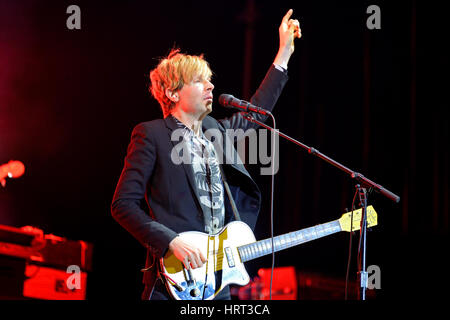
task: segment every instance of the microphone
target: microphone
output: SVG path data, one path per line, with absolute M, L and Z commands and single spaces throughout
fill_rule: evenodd
M 221 94 L 219 97 L 219 103 L 224 107 L 237 109 L 246 112 L 252 112 L 257 113 L 263 115 L 270 115 L 271 113 L 267 110 L 265 110 L 250 103 L 246 101 L 242 100 L 240 100 L 231 95 L 227 94 Z

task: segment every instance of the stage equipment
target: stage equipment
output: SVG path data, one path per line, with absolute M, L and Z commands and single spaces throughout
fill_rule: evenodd
M 86 298 L 87 273 L 92 270 L 92 261 L 93 245 L 84 241 L 74 241 L 51 234 L 44 234 L 43 230 L 30 226 L 19 228 L 4 225 L 0 225 L 0 284 L 0 299 L 46 299 L 81 300 Z
M 271 272 L 271 268 L 262 268 L 258 270 L 258 276 L 254 277 L 252 281 L 245 286 L 241 287 L 232 286 L 230 289 L 230 294 L 240 300 L 269 300 L 270 296 L 269 292 L 270 288 Z M 272 300 L 297 300 L 297 293 L 298 289 L 296 271 L 293 266 L 286 266 L 284 267 L 280 267 L 274 268 L 274 272 L 272 292 Z
M 367 206 L 367 193 L 366 189 L 373 190 L 383 195 L 389 199 L 397 203 L 400 201 L 400 197 L 378 184 L 370 180 L 359 173 L 348 168 L 320 152 L 316 149 L 308 146 L 284 134 L 278 130 L 276 130 L 253 118 L 249 112 L 248 114 L 244 114 L 244 118 L 265 128 L 292 142 L 308 151 L 308 153 L 314 155 L 350 175 L 350 177 L 356 181 L 355 187 L 356 191 L 359 195 L 362 212 L 360 223 L 360 242 L 362 245 L 359 256 L 362 260 L 357 264 L 361 267 L 358 271 L 358 276 L 360 280 L 360 300 L 365 300 L 365 296 L 368 285 L 368 274 L 366 270 L 366 252 Z
M 0 183 L 4 188 L 6 184 L 6 179 L 7 177 L 12 178 L 17 178 L 23 175 L 25 168 L 24 164 L 22 162 L 14 160 L 12 160 L 7 163 L 2 165 L 0 165 Z
M 263 115 L 271 115 L 271 112 L 262 108 L 256 106 L 244 100 L 240 100 L 231 95 L 227 94 L 221 94 L 219 97 L 219 103 L 223 106 L 227 108 L 233 108 L 241 111 L 248 112 L 254 112 Z

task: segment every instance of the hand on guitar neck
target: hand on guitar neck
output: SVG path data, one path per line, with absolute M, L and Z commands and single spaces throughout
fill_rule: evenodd
M 178 260 L 180 260 L 184 265 L 186 269 L 190 269 L 190 268 L 194 269 L 202 267 L 206 261 L 205 257 L 199 248 L 185 241 L 177 235 L 169 244 L 169 248 Z

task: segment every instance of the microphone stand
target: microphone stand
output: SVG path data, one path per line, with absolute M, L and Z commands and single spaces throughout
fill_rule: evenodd
M 368 285 L 368 276 L 366 270 L 366 242 L 367 220 L 367 197 L 366 188 L 372 189 L 388 198 L 389 199 L 397 203 L 400 201 L 400 197 L 378 184 L 365 177 L 361 174 L 350 169 L 329 157 L 323 154 L 318 150 L 312 147 L 310 147 L 291 137 L 255 119 L 249 114 L 244 114 L 243 117 L 247 120 L 257 124 L 271 131 L 303 148 L 308 151 L 309 154 L 316 156 L 348 174 L 349 174 L 352 179 L 356 180 L 357 183 L 355 187 L 359 195 L 360 200 L 360 204 L 362 208 L 362 215 L 360 237 L 360 241 L 362 241 L 361 268 L 358 273 L 359 283 L 360 281 L 359 294 L 360 300 L 366 300 L 365 292 Z

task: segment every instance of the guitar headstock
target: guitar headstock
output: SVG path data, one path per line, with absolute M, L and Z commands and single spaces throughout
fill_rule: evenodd
M 350 228 L 352 227 L 352 231 L 356 231 L 360 229 L 361 218 L 362 216 L 362 209 L 358 209 L 353 211 L 353 223 L 351 227 L 351 218 L 352 212 L 348 212 L 342 215 L 342 217 L 338 220 L 340 224 L 342 231 L 350 232 Z M 367 227 L 377 226 L 377 214 L 375 210 L 372 205 L 367 207 Z

